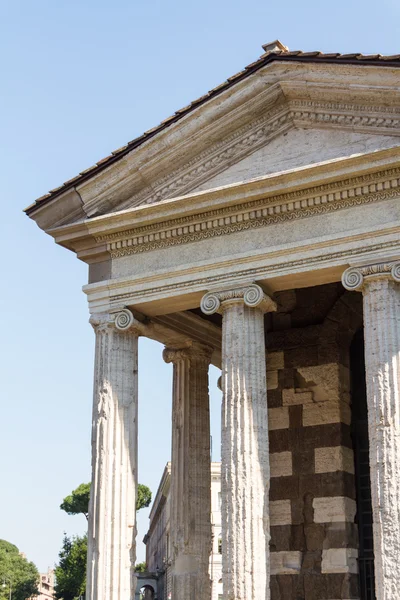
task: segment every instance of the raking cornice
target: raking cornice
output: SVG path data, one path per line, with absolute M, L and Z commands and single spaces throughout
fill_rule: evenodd
M 167 198 L 183 194 L 200 185 L 267 144 L 280 134 L 295 126 L 311 128 L 330 128 L 349 129 L 361 133 L 373 133 L 387 135 L 400 135 L 400 111 L 394 107 L 327 102 L 317 102 L 299 99 L 280 105 L 269 111 L 268 114 L 243 127 L 223 140 L 215 144 L 169 174 L 157 180 L 137 194 L 131 197 L 120 206 L 121 210 L 136 206 L 155 203 Z

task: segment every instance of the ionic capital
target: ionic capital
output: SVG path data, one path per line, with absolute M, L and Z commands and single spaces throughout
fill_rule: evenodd
M 102 313 L 91 315 L 89 321 L 90 323 L 96 331 L 105 331 L 109 329 L 115 329 L 121 332 L 130 332 L 135 333 L 138 335 L 146 335 L 147 326 L 136 319 L 130 310 L 125 308 L 117 312 Z
M 222 313 L 227 306 L 233 303 L 244 303 L 247 307 L 256 308 L 265 312 L 271 312 L 276 311 L 277 307 L 275 302 L 267 295 L 264 292 L 260 286 L 256 284 L 251 284 L 246 286 L 223 290 L 215 292 L 209 292 L 202 297 L 201 304 L 201 309 L 204 314 L 209 315 L 216 313 Z
M 181 348 L 172 348 L 166 347 L 163 351 L 163 358 L 166 363 L 175 363 L 181 360 L 189 360 L 192 362 L 201 361 L 210 364 L 213 351 L 211 347 L 194 342 L 189 345 Z
M 342 275 L 342 283 L 345 288 L 350 291 L 362 291 L 364 287 L 368 282 L 379 279 L 390 279 L 396 282 L 400 282 L 400 261 L 386 262 L 377 263 L 356 267 L 351 267 L 344 271 Z

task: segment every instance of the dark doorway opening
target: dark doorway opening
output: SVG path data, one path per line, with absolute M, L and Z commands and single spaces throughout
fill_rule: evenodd
M 366 386 L 363 330 L 359 330 L 355 335 L 350 350 L 351 384 L 352 408 L 352 436 L 355 464 L 357 513 L 356 520 L 358 525 L 359 545 L 359 572 L 360 596 L 361 600 L 376 600 L 374 585 L 373 523 L 372 516 L 371 486 L 369 460 L 369 445 Z

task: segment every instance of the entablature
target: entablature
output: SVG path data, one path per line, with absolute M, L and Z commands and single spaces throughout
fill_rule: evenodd
M 400 146 L 342 159 L 338 159 L 267 176 L 248 181 L 199 192 L 149 205 L 86 220 L 80 223 L 61 227 L 48 231 L 58 243 L 76 252 L 78 257 L 89 263 L 112 260 L 131 255 L 153 252 L 173 246 L 190 244 L 199 241 L 224 236 L 242 231 L 248 231 L 289 222 L 295 227 L 298 220 L 339 211 L 346 208 L 377 204 L 384 200 L 397 198 L 400 194 Z

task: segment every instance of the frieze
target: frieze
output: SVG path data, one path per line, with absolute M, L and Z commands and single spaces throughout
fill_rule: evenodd
M 369 175 L 313 188 L 307 190 L 291 192 L 238 205 L 206 212 L 128 231 L 123 233 L 124 239 L 109 241 L 107 236 L 97 237 L 98 242 L 108 241 L 107 248 L 113 258 L 118 258 L 129 255 L 194 242 L 219 236 L 249 230 L 287 221 L 310 217 L 360 205 L 376 202 L 398 197 L 400 184 L 400 169 L 392 169 L 385 172 L 385 180 L 376 181 L 382 173 Z M 343 190 L 344 184 L 353 184 Z M 120 233 L 111 236 L 121 237 Z
M 328 183 L 290 192 L 285 192 L 269 197 L 238 204 L 227 208 L 214 209 L 188 216 L 179 217 L 155 224 L 141 226 L 118 232 L 96 236 L 96 242 L 111 242 L 114 240 L 122 240 L 150 232 L 153 233 L 157 230 L 179 226 L 211 218 L 222 217 L 229 213 L 236 213 L 242 210 L 253 208 L 258 208 L 267 202 L 270 204 L 280 201 L 282 203 L 286 201 L 308 199 L 310 195 L 321 194 L 341 190 L 345 193 L 347 189 L 349 195 L 351 194 L 350 187 L 355 189 L 361 185 L 371 183 L 376 185 L 378 189 L 389 189 L 396 186 L 396 182 L 390 183 L 389 179 L 393 180 L 400 177 L 400 168 L 391 168 L 377 172 L 360 175 L 333 182 Z M 373 186 L 368 191 L 376 191 Z M 359 196 L 360 191 L 356 192 Z M 362 193 L 366 193 L 365 189 Z

